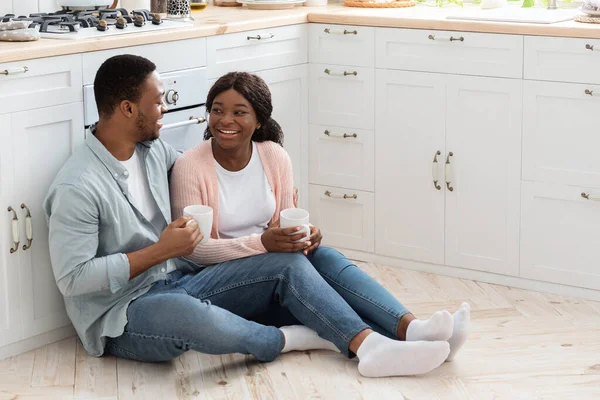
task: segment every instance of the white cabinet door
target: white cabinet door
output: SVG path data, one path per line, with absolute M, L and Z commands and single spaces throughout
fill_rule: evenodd
M 309 63 L 315 63 L 341 65 L 352 65 L 368 67 L 374 67 L 374 59 L 375 55 L 374 46 L 375 27 L 371 27 L 342 25 L 320 24 L 308 23 L 309 33 Z
M 372 130 L 374 125 L 374 69 L 354 66 L 343 66 L 324 64 L 309 64 L 309 71 L 309 117 L 312 124 L 336 126 Z
M 13 237 L 13 222 L 15 215 L 12 210 L 19 214 L 19 205 L 15 199 L 14 174 L 12 143 L 14 138 L 11 128 L 11 114 L 0 115 L 0 158 L 0 347 L 20 340 L 22 331 L 21 316 L 21 302 L 19 284 L 19 259 L 22 243 L 15 245 Z
M 378 70 L 376 82 L 376 118 L 375 159 L 376 225 L 376 250 L 377 254 L 443 264 L 444 260 L 444 204 L 443 159 L 445 152 L 445 76 L 436 74 L 385 70 Z M 438 173 L 438 182 L 434 185 L 434 173 Z M 434 163 L 436 155 L 438 163 Z
M 323 244 L 329 246 L 368 252 L 374 252 L 374 193 L 342 189 L 324 186 L 311 185 L 309 190 L 310 194 L 310 222 L 321 229 L 323 236 Z
M 453 190 L 446 190 L 446 241 L 445 264 L 503 274 L 518 275 L 521 142 L 522 86 L 521 80 L 458 76 L 447 76 L 446 141 L 446 157 L 451 153 L 448 179 Z
M 542 183 L 522 182 L 521 260 L 520 277 L 600 290 L 600 270 L 598 266 L 600 251 L 598 229 L 600 222 L 600 190 Z M 582 198 L 582 193 L 591 199 Z
M 309 125 L 309 171 L 310 183 L 348 188 L 374 192 L 374 132 L 372 131 L 317 125 Z
M 20 249 L 20 282 L 22 315 L 25 338 L 70 324 L 64 308 L 63 298 L 56 285 L 51 266 L 48 244 L 48 230 L 42 206 L 49 187 L 59 170 L 72 153 L 75 148 L 81 145 L 84 139 L 83 114 L 81 102 L 12 114 L 12 127 L 15 174 L 15 200 L 19 209 L 20 220 L 24 221 L 28 210 L 19 208 L 23 204 L 30 210 L 33 229 L 33 241 L 27 250 Z M 24 222 L 21 226 L 22 245 L 26 243 Z
M 524 81 L 524 105 L 523 128 L 523 179 L 527 180 L 569 185 L 576 185 L 600 188 L 600 159 L 597 154 L 600 143 L 597 115 L 600 108 L 600 86 L 538 81 Z
M 272 116 L 280 125 L 284 133 L 284 147 L 292 160 L 294 175 L 294 182 L 299 191 L 299 207 L 308 207 L 308 156 L 307 152 L 308 142 L 307 136 L 308 126 L 308 94 L 307 71 L 306 65 L 279 68 L 274 70 L 262 71 L 259 74 L 268 84 L 272 94 L 273 110 Z

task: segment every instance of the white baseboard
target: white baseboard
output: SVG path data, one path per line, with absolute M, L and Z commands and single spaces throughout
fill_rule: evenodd
M 347 258 L 359 261 L 371 262 L 387 266 L 419 271 L 494 284 L 507 286 L 540 292 L 545 292 L 569 297 L 580 298 L 595 301 L 600 301 L 600 291 L 589 289 L 538 281 L 529 279 L 455 267 L 427 263 L 395 258 L 352 250 L 338 248 Z
M 76 332 L 72 324 L 64 327 L 29 338 L 15 343 L 10 344 L 0 348 L 0 360 L 28 352 L 35 349 L 76 335 Z

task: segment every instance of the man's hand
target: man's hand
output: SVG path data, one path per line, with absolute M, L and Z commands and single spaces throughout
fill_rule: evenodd
M 314 226 L 311 226 L 311 235 L 309 241 L 313 244 L 303 251 L 304 254 L 307 255 L 313 252 L 321 243 L 321 241 L 323 237 L 320 231 L 320 229 Z
M 303 250 L 310 246 L 310 241 L 308 240 L 304 242 L 294 243 L 294 241 L 299 240 L 305 237 L 305 232 L 300 230 L 303 228 L 297 227 L 288 228 L 270 227 L 262 234 L 261 239 L 263 245 L 268 252 L 295 252 Z M 290 234 L 298 232 L 298 234 L 290 235 Z
M 193 251 L 198 243 L 203 239 L 203 235 L 200 232 L 196 221 L 188 217 L 180 217 L 167 226 L 167 228 L 163 231 L 157 244 L 163 249 L 168 257 L 166 258 L 173 258 L 190 255 Z

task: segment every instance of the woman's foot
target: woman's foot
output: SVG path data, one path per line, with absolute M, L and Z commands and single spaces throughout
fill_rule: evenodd
M 453 317 L 447 310 L 435 312 L 432 317 L 426 320 L 420 320 L 416 319 L 411 321 L 406 331 L 406 341 L 418 341 L 422 340 L 427 341 L 445 341 L 449 340 L 453 333 Z
M 469 303 L 463 302 L 460 307 L 453 315 L 453 331 L 452 335 L 448 341 L 450 345 L 450 353 L 446 361 L 451 361 L 463 345 L 467 338 L 470 322 L 470 307 Z
M 358 368 L 361 375 L 368 377 L 402 376 L 424 374 L 440 366 L 448 356 L 450 349 L 448 342 L 442 341 L 435 341 L 431 342 L 423 341 L 404 342 L 390 339 L 373 331 L 364 340 L 357 351 L 359 362 Z

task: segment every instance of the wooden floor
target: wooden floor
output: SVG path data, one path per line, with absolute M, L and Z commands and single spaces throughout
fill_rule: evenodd
M 600 303 L 581 300 L 370 264 L 360 264 L 361 268 L 381 282 L 418 316 L 424 319 L 441 308 L 452 312 L 465 300 L 470 302 L 472 311 L 471 333 L 466 345 L 455 360 L 424 376 L 399 378 L 371 379 L 358 375 L 356 360 L 349 360 L 337 353 L 322 351 L 284 354 L 270 364 L 257 363 L 252 357 L 240 355 L 212 356 L 191 352 L 167 364 L 145 364 L 108 356 L 101 358 L 89 357 L 75 337 L 0 362 L 0 399 L 322 399 L 471 399 L 475 400 L 496 399 L 600 399 Z

